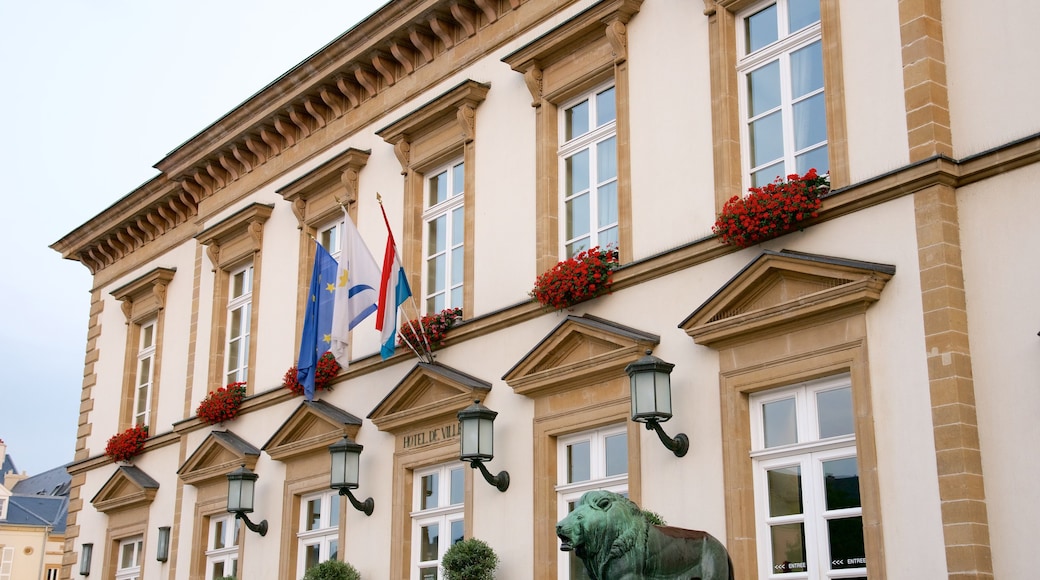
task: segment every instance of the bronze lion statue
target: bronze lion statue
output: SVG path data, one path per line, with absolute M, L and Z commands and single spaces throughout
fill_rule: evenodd
M 650 524 L 637 505 L 622 495 L 606 491 L 591 491 L 584 494 L 573 511 L 556 525 L 556 532 L 561 541 L 561 551 L 573 551 L 583 562 L 589 576 L 594 580 L 733 580 L 733 574 L 729 555 L 722 543 L 706 532 Z

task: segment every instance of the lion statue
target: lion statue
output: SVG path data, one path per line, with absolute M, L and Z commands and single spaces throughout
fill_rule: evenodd
M 722 543 L 706 532 L 650 524 L 638 506 L 623 496 L 609 491 L 591 491 L 584 494 L 573 511 L 557 524 L 556 529 L 563 551 L 573 550 L 583 562 L 589 576 L 594 580 L 734 580 L 728 553 Z

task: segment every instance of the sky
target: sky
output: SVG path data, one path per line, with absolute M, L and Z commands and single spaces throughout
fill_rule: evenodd
M 0 249 L 0 367 L 11 371 L 0 383 L 0 436 L 19 471 L 35 475 L 71 462 L 75 454 L 92 279 L 85 265 L 65 259 L 48 247 L 159 173 L 153 166 L 167 154 L 379 8 L 386 0 L 60 0 L 0 0 L 0 110 L 8 111 L 0 140 Z

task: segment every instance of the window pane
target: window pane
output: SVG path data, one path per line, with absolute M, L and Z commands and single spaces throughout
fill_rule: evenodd
M 229 338 L 232 340 L 241 336 L 243 313 L 243 308 L 238 308 L 231 311 L 231 319 L 229 323 Z
M 583 135 L 589 131 L 589 104 L 587 100 L 565 110 L 565 140 L 569 141 L 574 138 Z
M 565 162 L 566 170 L 566 195 L 570 196 L 589 189 L 589 150 L 583 150 L 567 158 Z
M 601 248 L 611 247 L 616 249 L 618 246 L 617 231 L 618 231 L 616 226 L 600 232 L 597 243 Z
M 212 577 L 216 579 L 223 578 L 225 576 L 224 571 L 224 562 L 214 562 L 212 565 Z
M 421 490 L 420 509 L 424 510 L 438 507 L 438 495 L 439 491 L 438 480 L 439 478 L 437 473 L 433 473 L 428 475 L 423 476 L 421 482 Z
M 617 223 L 618 219 L 617 210 L 617 180 L 597 188 L 597 226 L 600 228 Z M 606 246 L 601 240 L 599 246 Z
M 826 509 L 831 510 L 848 508 L 861 507 L 857 459 L 853 457 L 849 458 L 822 462 L 823 469 L 826 503 Z
M 219 549 L 225 547 L 225 536 L 226 532 L 225 528 L 226 520 L 217 520 L 213 528 L 212 549 Z
M 140 363 L 140 367 L 138 379 L 138 384 L 143 385 L 149 383 L 151 370 L 150 368 L 151 364 L 151 357 L 141 359 Z
M 620 433 L 605 438 L 605 451 L 606 459 L 605 476 L 611 476 L 627 473 L 627 433 Z
M 447 199 L 447 172 L 445 171 L 430 178 L 428 188 L 428 206 L 433 206 L 439 204 Z
M 148 390 L 147 386 L 143 386 L 138 389 L 137 400 L 136 412 L 138 415 L 142 414 L 146 411 Z
M 807 568 L 806 563 L 804 523 L 793 523 L 773 526 L 770 528 L 773 566 L 771 571 L 776 574 L 805 572 Z
M 589 238 L 587 236 L 583 238 L 567 244 L 566 251 L 566 257 L 570 258 L 587 249 L 589 249 Z
M 797 427 L 795 401 L 793 397 L 763 404 L 764 445 L 766 448 L 797 443 Z
M 463 250 L 461 247 L 453 250 L 451 254 L 452 261 L 451 266 L 451 285 L 454 286 L 463 283 L 463 267 L 464 263 L 463 256 Z M 453 301 L 453 305 L 459 306 L 459 304 Z
M 804 174 L 810 169 L 815 168 L 818 174 L 823 175 L 829 171 L 829 165 L 828 150 L 827 146 L 823 146 L 800 155 L 796 156 L 796 171 L 800 174 Z
M 590 442 L 584 440 L 583 442 L 572 444 L 567 446 L 568 461 L 568 483 L 588 481 L 591 477 Z
M 229 343 L 228 348 L 229 349 L 228 356 L 228 365 L 227 369 L 229 372 L 234 371 L 239 368 L 239 352 L 241 345 L 240 341 Z
M 791 68 L 792 98 L 796 99 L 813 91 L 823 88 L 822 44 L 818 41 L 791 54 Z
M 830 560 L 832 569 L 838 569 L 866 567 L 866 560 L 863 536 L 862 517 L 853 517 L 828 521 L 828 539 L 830 546 L 831 556 Z
M 780 106 L 781 102 L 780 77 L 780 65 L 778 59 L 751 72 L 747 77 L 748 103 L 748 117 L 754 117 Z
M 464 470 L 460 468 L 452 469 L 450 473 L 450 494 L 449 505 L 457 505 L 463 503 L 464 499 Z
M 130 568 L 134 566 L 134 543 L 126 543 L 121 546 L 120 567 L 122 569 Z
M 309 545 L 305 547 L 305 570 L 308 570 L 320 563 L 320 545 Z
M 819 0 L 789 0 L 788 7 L 789 31 L 793 33 L 803 28 L 820 20 L 820 13 Z
M 305 525 L 305 530 L 314 530 L 320 528 L 321 502 L 320 498 L 307 501 L 307 507 Z
M 821 391 L 816 394 L 817 409 L 819 424 L 819 432 L 820 438 L 824 438 L 852 434 L 854 430 L 851 390 L 851 386 L 843 388 Z
M 451 245 L 457 245 L 462 244 L 464 240 L 464 208 L 460 207 L 453 210 L 451 216 L 452 221 L 451 230 Z
M 446 260 L 445 256 L 441 254 L 432 259 L 427 262 L 427 282 L 429 292 L 436 292 L 443 291 L 445 284 L 445 278 Z
M 330 552 L 329 553 L 328 560 L 338 560 L 338 540 L 333 540 L 329 542 L 329 548 Z
M 464 163 L 459 163 L 452 168 L 452 196 L 462 193 L 464 190 Z
M 421 580 L 437 580 L 437 567 L 423 567 L 419 569 L 419 571 Z
M 751 161 L 753 167 L 781 159 L 783 154 L 782 120 L 781 113 L 778 111 L 751 123 L 749 129 Z
M 461 308 L 463 300 L 462 286 L 452 289 L 451 294 L 451 303 L 453 307 Z M 437 311 L 443 310 L 446 306 Z
M 339 523 L 340 505 L 340 497 L 337 492 L 328 496 L 330 499 L 330 516 L 329 527 L 338 527 Z
M 774 517 L 799 514 L 803 513 L 802 494 L 800 466 L 793 466 L 766 471 L 769 502 L 769 517 Z
M 600 127 L 616 119 L 615 96 L 615 89 L 612 87 L 596 95 L 596 126 Z
M 793 105 L 793 119 L 795 143 L 796 150 L 804 149 L 815 144 L 824 142 L 827 138 L 826 129 L 826 115 L 824 93 L 819 93 Z
M 609 138 L 597 143 L 597 169 L 596 178 L 597 182 L 601 183 L 617 176 L 617 164 L 616 137 Z
M 450 522 L 450 544 L 453 545 L 463 540 L 464 538 L 464 522 L 461 520 L 458 520 Z
M 571 199 L 566 202 L 566 238 L 571 239 L 588 234 L 590 225 L 589 212 L 589 194 L 584 194 Z
M 420 561 L 434 561 L 438 559 L 439 529 L 438 523 L 420 527 Z
M 784 169 L 783 162 L 779 162 L 752 173 L 751 185 L 754 187 L 760 187 L 774 181 L 777 177 L 782 175 Z
M 141 349 L 147 349 L 153 345 L 153 337 L 154 325 L 150 324 L 149 325 L 143 326 L 141 330 Z
M 746 45 L 746 52 L 751 53 L 765 46 L 774 42 L 778 39 L 777 8 L 775 4 L 749 17 L 745 21 Z
M 445 250 L 446 248 L 447 230 L 447 215 L 442 215 L 428 222 L 427 239 L 427 255 L 432 255 Z

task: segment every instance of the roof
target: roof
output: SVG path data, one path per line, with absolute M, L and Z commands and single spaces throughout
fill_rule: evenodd
M 70 493 L 71 478 L 64 465 L 27 478 L 15 484 L 10 491 L 14 494 L 19 495 L 66 496 Z
M 68 511 L 68 496 L 31 496 L 13 495 L 8 499 L 7 518 L 2 523 L 10 525 L 43 526 L 51 526 L 53 533 L 64 533 Z
M 18 471 L 10 455 L 11 454 L 5 454 L 3 458 L 2 465 L 0 465 L 0 483 L 2 483 L 2 477 L 4 474 L 11 473 L 17 474 Z

